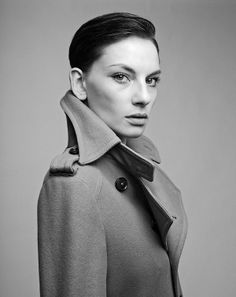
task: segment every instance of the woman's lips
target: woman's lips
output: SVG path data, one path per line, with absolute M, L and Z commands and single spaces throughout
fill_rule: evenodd
M 131 125 L 138 126 L 143 126 L 145 125 L 148 118 L 148 115 L 145 113 L 136 113 L 138 114 L 133 114 L 126 116 L 126 117 Z
M 148 117 L 149 116 L 145 113 L 135 113 L 137 114 L 132 114 L 125 117 L 128 118 L 139 118 L 137 119 L 142 118 L 147 119 Z

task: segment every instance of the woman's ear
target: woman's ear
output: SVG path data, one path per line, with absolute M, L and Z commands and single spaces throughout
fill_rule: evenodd
M 76 68 L 72 68 L 69 73 L 70 85 L 72 91 L 77 98 L 83 101 L 87 99 L 87 95 L 85 85 L 84 78 L 84 74 L 82 70 L 78 68 L 74 67 Z

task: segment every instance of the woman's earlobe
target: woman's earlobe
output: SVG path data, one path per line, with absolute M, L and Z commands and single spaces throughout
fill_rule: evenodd
M 70 86 L 73 93 L 78 99 L 82 101 L 87 99 L 87 93 L 84 84 L 84 74 L 82 70 L 78 68 L 75 67 L 71 69 L 69 73 Z

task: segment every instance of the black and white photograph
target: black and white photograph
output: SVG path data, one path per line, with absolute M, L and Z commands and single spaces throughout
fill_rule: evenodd
M 0 252 L 0 297 L 223 297 L 233 297 L 236 293 L 235 251 L 236 245 L 235 219 L 236 201 L 236 64 L 236 0 L 133 0 L 129 1 L 99 0 L 41 0 L 2 0 L 0 4 L 0 41 L 1 101 L 0 112 L 2 141 L 1 147 Z

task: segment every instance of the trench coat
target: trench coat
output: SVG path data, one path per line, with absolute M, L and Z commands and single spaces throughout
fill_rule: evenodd
M 186 235 L 187 223 L 185 212 L 182 203 L 180 191 L 160 168 L 160 158 L 157 150 L 152 142 L 144 136 L 129 140 L 125 146 L 113 131 L 91 110 L 68 91 L 61 101 L 61 105 L 66 115 L 68 130 L 68 145 L 64 152 L 54 158 L 45 177 L 38 201 L 38 238 L 40 293 L 40 297 L 181 297 L 182 293 L 178 273 L 178 266 Z

